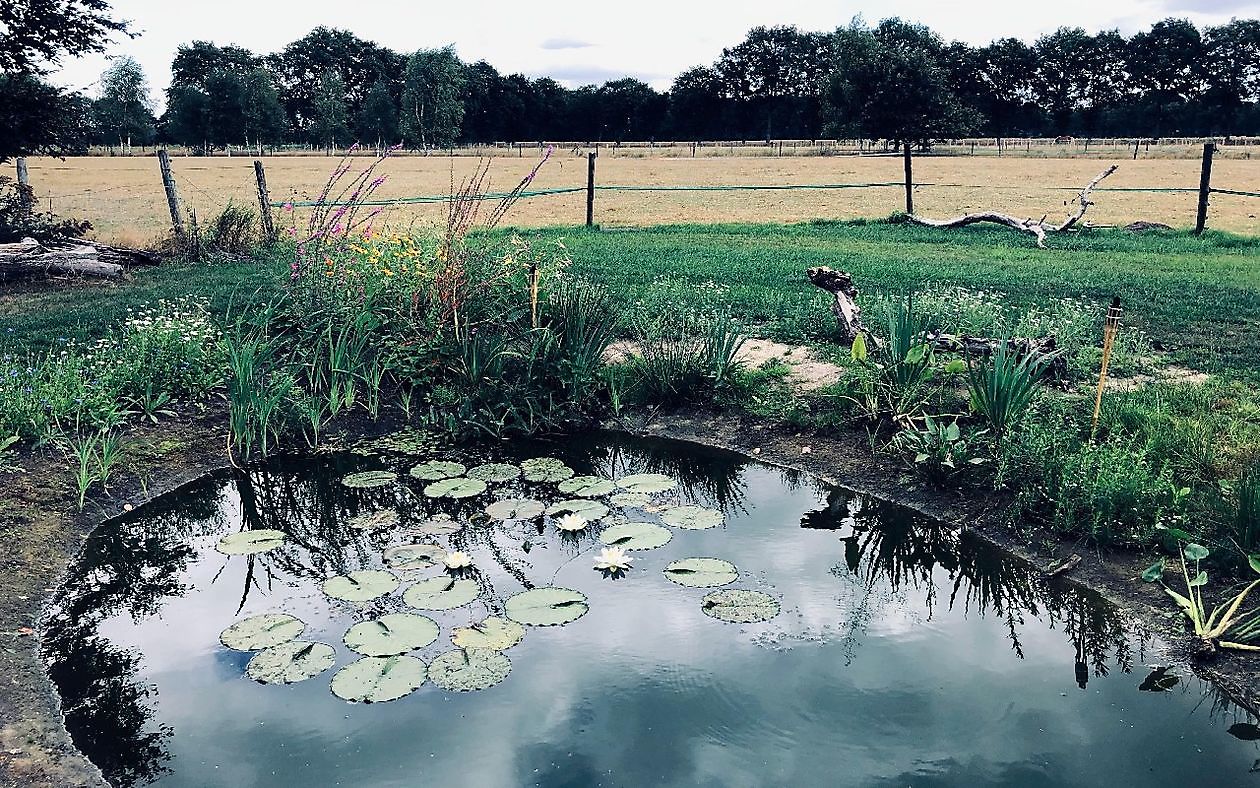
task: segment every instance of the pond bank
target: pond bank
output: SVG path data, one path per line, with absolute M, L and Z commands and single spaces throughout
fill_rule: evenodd
M 93 528 L 102 522 L 224 466 L 224 425 L 216 420 L 169 422 L 129 432 L 126 447 L 133 468 L 111 484 L 112 496 L 92 498 L 82 514 L 75 511 L 76 495 L 60 458 L 27 454 L 15 461 L 29 472 L 4 475 L 5 505 L 0 513 L 0 537 L 6 544 L 0 563 L 0 666 L 8 680 L 0 682 L 0 784 L 18 786 L 104 785 L 98 772 L 74 747 L 62 724 L 58 699 L 48 680 L 39 651 L 39 619 L 47 594 L 60 582 L 67 566 Z M 1003 524 L 1001 499 L 925 489 L 890 458 L 872 457 L 861 435 L 850 434 L 837 439 L 799 434 L 780 425 L 731 414 L 681 413 L 654 419 L 628 418 L 604 425 L 633 433 L 680 439 L 736 450 L 765 462 L 794 467 L 859 491 L 907 505 L 952 526 L 967 529 L 1042 567 L 1071 551 L 1072 545 L 1051 543 L 1036 551 Z M 1101 555 L 1079 548 L 1081 562 L 1064 582 L 1076 582 L 1098 591 L 1155 632 L 1175 637 L 1181 622 L 1166 615 L 1172 606 L 1154 587 L 1134 581 L 1144 562 L 1134 554 Z M 1199 673 L 1219 684 L 1238 702 L 1255 712 L 1257 675 L 1244 659 L 1227 658 Z

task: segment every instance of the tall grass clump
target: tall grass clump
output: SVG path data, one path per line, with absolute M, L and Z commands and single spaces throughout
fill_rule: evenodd
M 999 444 L 1025 414 L 1037 390 L 1037 386 L 1053 359 L 1050 355 L 1027 353 L 1021 358 L 1003 341 L 988 360 L 968 363 L 967 377 L 971 408 L 987 421 Z

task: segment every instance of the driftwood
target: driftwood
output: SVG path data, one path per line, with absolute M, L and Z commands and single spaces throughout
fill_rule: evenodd
M 919 225 L 942 228 L 956 228 L 978 223 L 991 223 L 1000 224 L 1035 236 L 1038 248 L 1046 248 L 1046 237 L 1048 233 L 1059 233 L 1068 231 L 1081 221 L 1089 206 L 1094 204 L 1090 199 L 1090 194 L 1101 181 L 1116 171 L 1118 165 L 1111 165 L 1086 185 L 1076 197 L 1077 206 L 1061 224 L 1047 223 L 1047 215 L 1043 215 L 1040 219 L 1026 218 L 1022 219 L 1011 215 L 995 212 L 983 212 L 964 215 L 944 220 L 932 219 L 911 214 L 907 215 L 907 221 Z
M 845 340 L 851 343 L 859 335 L 870 335 L 862 321 L 860 308 L 855 301 L 859 293 L 849 273 L 823 266 L 807 269 L 806 275 L 813 285 L 831 294 L 834 299 L 831 307 Z
M 68 239 L 40 242 L 30 237 L 18 242 L 0 244 L 0 279 L 45 275 L 73 275 L 112 278 L 123 277 L 127 266 L 158 264 L 158 259 L 142 251 L 109 246 L 94 242 Z
M 1018 360 L 1029 355 L 1050 358 L 1046 371 L 1053 377 L 1063 377 L 1066 373 L 1066 360 L 1062 355 L 1057 353 L 1057 341 L 1055 336 L 1046 336 L 1034 338 L 1021 338 L 999 339 L 995 338 L 948 334 L 941 331 L 930 331 L 925 335 L 924 339 L 934 351 L 960 353 L 970 357 L 986 358 L 993 355 L 1001 345 L 1005 345 L 1008 353 Z

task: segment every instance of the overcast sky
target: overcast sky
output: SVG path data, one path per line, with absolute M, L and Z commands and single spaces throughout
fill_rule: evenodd
M 831 30 L 860 14 L 870 23 L 891 15 L 926 24 L 948 39 L 980 44 L 1009 35 L 1029 40 L 1067 24 L 1091 30 L 1118 28 L 1127 34 L 1171 15 L 1187 17 L 1200 24 L 1226 22 L 1232 17 L 1260 17 L 1260 0 L 1042 0 L 1038 2 L 947 2 L 943 0 L 883 0 L 877 3 L 840 0 L 725 0 L 714 4 L 682 0 L 641 0 L 611 4 L 558 0 L 547 2 L 436 2 L 421 0 L 299 0 L 292 2 L 229 0 L 172 3 L 167 0 L 112 0 L 119 17 L 131 20 L 139 38 L 114 43 L 109 55 L 129 54 L 142 64 L 158 103 L 169 80 L 169 67 L 178 45 L 197 39 L 243 46 L 261 54 L 276 51 L 319 25 L 342 28 L 401 52 L 454 44 L 461 58 L 469 62 L 485 59 L 503 73 L 522 72 L 532 76 L 549 75 L 572 87 L 632 75 L 665 90 L 679 72 L 693 65 L 708 64 L 753 26 L 791 24 L 806 30 Z M 90 90 L 107 63 L 105 55 L 66 62 L 57 78 L 62 85 Z

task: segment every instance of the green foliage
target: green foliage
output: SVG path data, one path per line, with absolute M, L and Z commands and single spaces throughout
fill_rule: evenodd
M 1208 581 L 1208 573 L 1202 569 L 1202 561 L 1209 557 L 1211 551 L 1197 543 L 1189 543 L 1181 547 L 1181 563 L 1185 594 L 1179 593 L 1162 582 L 1162 563 L 1158 573 L 1153 566 L 1142 575 L 1149 582 L 1159 582 L 1189 620 L 1194 635 L 1204 643 L 1209 654 L 1219 648 L 1260 652 L 1260 645 L 1252 645 L 1248 641 L 1260 640 L 1260 609 L 1245 611 L 1241 608 L 1251 592 L 1260 585 L 1260 580 L 1253 581 L 1241 591 L 1209 611 L 1204 601 L 1203 590 Z M 1252 556 L 1250 562 L 1252 569 L 1260 575 L 1260 556 Z M 1192 561 L 1194 566 L 1192 573 L 1190 566 Z
M 88 221 L 59 217 L 49 212 L 37 211 L 37 199 L 31 187 L 22 185 L 7 176 L 0 176 L 0 243 L 16 242 L 28 237 L 41 241 L 46 241 L 56 237 L 78 238 L 93 228 Z
M 1033 398 L 1038 383 L 1052 360 L 1052 356 L 1029 353 L 1019 359 L 1006 343 L 1002 343 L 988 361 L 974 361 L 968 365 L 968 386 L 972 408 L 986 419 L 1000 445 L 1003 438 L 1023 417 Z
M 1260 461 L 1243 471 L 1242 475 L 1235 487 L 1235 498 L 1232 537 L 1245 554 L 1250 555 L 1260 553 Z
M 986 462 L 985 431 L 965 431 L 956 420 L 947 423 L 924 414 L 922 428 L 910 427 L 896 434 L 890 443 L 893 449 L 907 456 L 913 468 L 934 484 L 942 485 L 955 479 L 969 466 L 977 466 Z
M 458 137 L 464 114 L 464 107 L 461 97 L 465 82 L 464 67 L 456 55 L 453 46 L 440 49 L 416 51 L 408 60 L 403 81 L 404 89 L 402 98 L 401 129 L 405 137 L 413 144 L 426 151 L 431 149 L 451 146 Z

